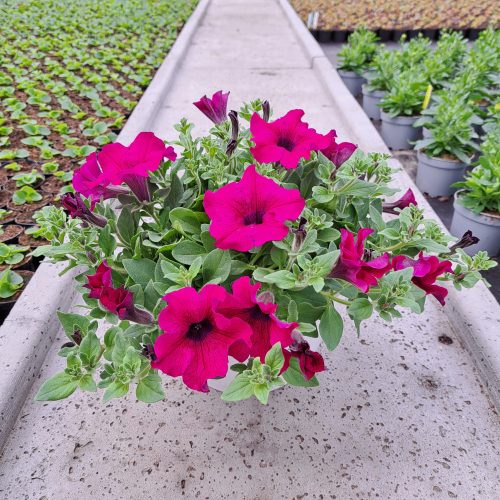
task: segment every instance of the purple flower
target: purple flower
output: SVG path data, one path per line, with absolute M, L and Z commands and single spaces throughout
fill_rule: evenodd
M 382 205 L 383 212 L 395 214 L 399 214 L 393 209 L 397 208 L 401 210 L 411 205 L 417 206 L 417 202 L 411 189 L 408 189 L 403 196 L 399 199 L 393 202 L 384 202 Z
M 196 107 L 210 119 L 214 124 L 220 124 L 226 121 L 227 117 L 227 105 L 229 93 L 230 92 L 224 93 L 221 89 L 213 94 L 212 98 L 208 98 L 205 94 L 199 101 L 193 103 Z
M 79 218 L 86 222 L 103 228 L 107 223 L 107 219 L 99 215 L 92 213 L 90 209 L 85 204 L 80 194 L 78 193 L 67 193 L 62 196 L 61 201 L 62 206 L 72 218 Z

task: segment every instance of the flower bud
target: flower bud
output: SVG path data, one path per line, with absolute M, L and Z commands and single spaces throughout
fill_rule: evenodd
M 102 216 L 92 213 L 89 208 L 85 204 L 79 193 L 65 193 L 61 199 L 61 204 L 68 214 L 73 218 L 79 218 L 88 223 L 95 225 L 99 227 L 103 227 L 107 224 L 107 220 Z
M 471 230 L 467 230 L 463 235 L 462 238 L 455 243 L 450 247 L 450 252 L 454 252 L 459 248 L 466 248 L 476 244 L 480 241 L 479 238 L 473 235 Z

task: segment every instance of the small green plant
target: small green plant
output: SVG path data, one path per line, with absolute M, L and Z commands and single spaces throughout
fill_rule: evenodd
M 401 68 L 401 52 L 397 51 L 382 50 L 376 54 L 370 66 L 370 72 L 368 75 L 368 90 L 373 91 L 386 91 L 390 90 L 393 80 L 395 76 Z
M 48 163 L 44 163 L 41 167 L 42 172 L 45 174 L 53 174 L 58 171 L 60 165 L 56 162 L 46 162 Z
M 427 85 L 426 79 L 419 74 L 412 70 L 405 70 L 395 75 L 390 89 L 380 102 L 381 109 L 392 117 L 401 116 L 415 116 L 420 114 L 425 96 Z
M 23 279 L 20 275 L 9 269 L 0 272 L 0 299 L 6 299 L 11 297 L 23 286 Z
M 3 243 L 0 243 L 0 264 L 14 265 L 20 263 L 24 258 L 24 253 L 31 247 L 25 246 L 15 245 L 11 245 Z
M 12 198 L 13 203 L 17 205 L 23 205 L 27 203 L 34 203 L 39 201 L 43 198 L 41 194 L 36 191 L 36 190 L 29 186 L 25 186 L 20 189 L 15 191 Z
M 352 71 L 359 74 L 367 70 L 376 53 L 379 48 L 377 44 L 378 38 L 375 33 L 364 28 L 359 28 L 350 35 L 347 43 L 343 46 L 338 55 L 339 61 L 339 69 L 346 71 Z
M 4 166 L 5 170 L 16 172 L 20 171 L 22 167 L 21 166 L 21 165 L 15 162 L 13 162 Z
M 0 221 L 1 221 L 5 218 L 12 213 L 11 211 L 4 209 L 0 209 Z
M 18 174 L 11 178 L 16 181 L 16 187 L 20 187 L 37 184 L 40 181 L 44 180 L 44 176 L 35 170 L 33 169 L 31 172 Z

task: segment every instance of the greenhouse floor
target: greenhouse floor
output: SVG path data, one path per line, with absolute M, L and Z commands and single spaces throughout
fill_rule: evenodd
M 38 380 L 33 386 L 0 458 L 0 499 L 118 498 L 123 499 L 191 498 L 268 500 L 282 498 L 393 499 L 426 498 L 494 499 L 498 494 L 498 467 L 499 417 L 470 355 L 439 305 L 431 300 L 423 315 L 409 315 L 388 325 L 377 319 L 364 328 L 359 339 L 353 327 L 346 328 L 340 347 L 325 356 L 329 369 L 321 379 L 321 386 L 314 391 L 287 387 L 272 393 L 268 407 L 253 399 L 237 404 L 222 403 L 216 391 L 204 395 L 188 391 L 178 379 L 165 382 L 167 400 L 151 406 L 136 402 L 132 396 L 103 405 L 95 394 L 81 393 L 61 402 L 41 404 L 33 400 L 41 382 L 61 368 L 63 360 L 55 355 L 64 340 L 60 334 L 46 359 Z M 164 138 L 174 138 L 173 124 L 185 115 L 196 124 L 195 135 L 206 131 L 211 123 L 191 104 L 201 96 L 222 89 L 231 91 L 230 108 L 238 109 L 242 101 L 258 97 L 269 99 L 277 117 L 293 108 L 304 108 L 307 121 L 322 133 L 336 127 L 340 137 L 369 148 L 370 141 L 356 121 L 342 118 L 339 106 L 326 91 L 277 0 L 212 0 L 157 116 L 153 130 Z M 404 176 L 398 182 L 403 186 L 411 181 Z

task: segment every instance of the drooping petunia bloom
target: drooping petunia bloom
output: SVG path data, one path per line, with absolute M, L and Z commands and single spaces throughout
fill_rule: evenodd
M 166 147 L 163 141 L 150 132 L 140 132 L 129 147 L 118 143 L 106 144 L 97 157 L 105 179 L 113 185 L 127 184 L 139 201 L 151 201 L 147 179 L 150 173 L 158 169 L 164 158 L 175 162 L 176 155 L 172 147 Z
M 304 340 L 291 349 L 291 356 L 298 359 L 300 369 L 306 379 L 309 380 L 317 373 L 324 371 L 326 369 L 322 355 L 317 352 L 311 350 L 308 342 Z
M 97 268 L 95 274 L 86 276 L 87 280 L 87 284 L 83 287 L 90 289 L 89 297 L 99 299 L 104 288 L 112 287 L 112 280 L 111 269 L 108 265 L 105 259 Z
M 135 307 L 133 293 L 123 287 L 115 288 L 108 286 L 102 288 L 99 298 L 101 305 L 110 312 L 116 315 L 121 319 L 131 321 L 136 323 L 150 325 L 153 321 L 153 317 L 148 311 Z
M 327 147 L 329 143 L 329 138 L 318 133 L 301 120 L 304 114 L 303 110 L 290 110 L 286 115 L 271 122 L 265 121 L 258 113 L 254 113 L 250 122 L 250 129 L 255 146 L 251 148 L 251 152 L 256 160 L 261 163 L 278 162 L 287 169 L 295 169 L 301 159 L 309 160 L 311 151 L 321 150 Z
M 397 215 L 398 213 L 395 209 L 403 210 L 405 208 L 411 205 L 417 206 L 417 202 L 414 195 L 413 191 L 410 189 L 408 189 L 403 196 L 399 199 L 393 202 L 386 202 L 382 203 L 383 212 L 395 214 Z
M 328 277 L 344 279 L 366 293 L 370 287 L 376 285 L 379 278 L 391 270 L 390 258 L 387 252 L 378 257 L 369 261 L 363 260 L 365 250 L 364 243 L 367 237 L 374 232 L 373 229 L 364 228 L 359 230 L 355 241 L 353 234 L 345 229 L 341 229 L 340 257 Z
M 117 197 L 120 194 L 128 193 L 127 189 L 117 186 L 109 186 L 110 182 L 105 178 L 98 161 L 96 153 L 91 153 L 86 159 L 85 163 L 78 169 L 74 173 L 72 183 L 74 188 L 77 193 L 81 193 L 85 198 L 91 198 L 93 204 L 99 201 Z
M 357 148 L 355 144 L 349 142 L 345 142 L 337 143 L 336 140 L 337 135 L 335 130 L 331 130 L 326 136 L 328 137 L 328 144 L 325 148 L 321 149 L 321 153 L 333 163 L 336 167 L 340 167 L 343 163 L 349 159 Z
M 450 252 L 454 252 L 460 248 L 466 248 L 477 244 L 480 240 L 478 237 L 474 236 L 471 230 L 467 230 L 458 241 L 455 242 L 450 248 Z
M 212 95 L 212 98 L 208 98 L 205 94 L 199 101 L 192 103 L 215 124 L 220 124 L 227 120 L 227 105 L 229 93 L 230 92 L 224 93 L 221 89 Z
M 399 270 L 411 267 L 413 268 L 413 275 L 412 282 L 428 294 L 432 295 L 444 306 L 448 290 L 444 287 L 435 284 L 437 277 L 448 272 L 452 272 L 452 263 L 447 260 L 441 261 L 435 256 L 431 256 L 425 257 L 421 251 L 417 260 L 412 259 L 406 256 L 400 255 L 393 257 L 392 262 L 394 270 Z
M 295 220 L 303 210 L 305 203 L 297 189 L 287 189 L 280 186 L 273 180 L 257 173 L 254 165 L 249 165 L 245 171 L 240 181 L 227 184 L 214 192 L 206 191 L 204 199 L 204 209 L 211 220 L 210 233 L 216 240 L 215 245 L 221 249 L 231 249 L 246 252 L 269 241 L 277 241 L 285 238 L 289 230 L 284 221 Z
M 157 338 L 154 347 L 156 359 L 151 366 L 173 377 L 182 376 L 184 383 L 193 390 L 208 392 L 207 379 L 226 376 L 228 368 L 228 356 L 230 355 L 243 362 L 239 349 L 233 349 L 236 343 L 241 343 L 243 347 L 250 342 L 251 329 L 241 318 L 228 318 L 219 311 L 220 304 L 225 300 L 227 293 L 223 287 L 216 285 L 206 285 L 198 292 L 190 286 L 167 294 L 164 298 L 168 305 L 161 311 L 158 319 L 159 327 L 164 333 Z
M 72 218 L 79 218 L 86 222 L 103 228 L 107 223 L 107 219 L 99 215 L 93 213 L 85 204 L 79 193 L 65 193 L 61 198 L 61 203 L 63 207 Z
M 266 354 L 275 343 L 280 342 L 283 349 L 293 344 L 292 331 L 299 326 L 296 322 L 288 323 L 280 321 L 275 314 L 278 306 L 272 302 L 265 302 L 257 296 L 261 283 L 251 284 L 250 277 L 244 276 L 232 283 L 232 294 L 228 294 L 220 308 L 221 313 L 229 317 L 240 318 L 250 325 L 252 331 L 250 348 L 242 343 L 238 343 L 235 347 L 241 358 L 245 359 L 249 355 L 253 357 L 258 357 L 264 363 Z

